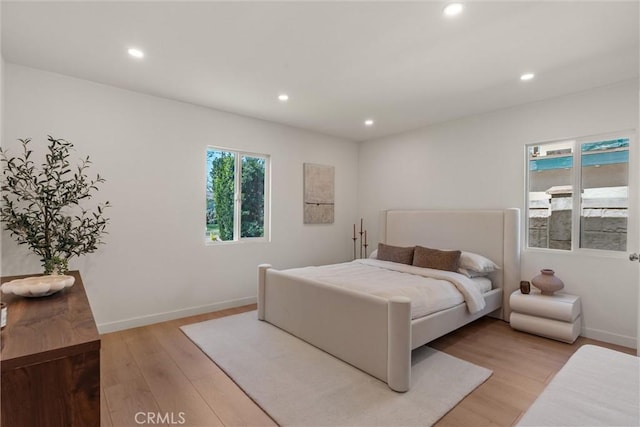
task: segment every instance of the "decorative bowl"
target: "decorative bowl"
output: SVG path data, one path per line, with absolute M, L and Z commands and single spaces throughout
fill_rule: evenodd
M 51 295 L 65 288 L 70 287 L 74 284 L 75 280 L 74 276 L 64 275 L 44 275 L 12 280 L 3 284 L 0 288 L 4 294 L 13 294 L 25 297 L 41 297 Z

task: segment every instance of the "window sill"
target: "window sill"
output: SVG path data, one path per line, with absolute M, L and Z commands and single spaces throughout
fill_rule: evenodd
M 584 248 L 572 250 L 551 249 L 543 248 L 524 248 L 522 251 L 523 254 L 529 253 L 542 254 L 546 254 L 556 256 L 573 256 L 593 258 L 620 259 L 628 259 L 628 251 L 613 251 L 590 249 L 584 249 Z
M 233 245 L 244 244 L 259 243 L 257 244 L 264 243 L 270 243 L 269 239 L 265 238 L 249 238 L 247 239 L 238 240 L 230 241 L 212 241 L 205 238 L 205 246 L 222 246 Z

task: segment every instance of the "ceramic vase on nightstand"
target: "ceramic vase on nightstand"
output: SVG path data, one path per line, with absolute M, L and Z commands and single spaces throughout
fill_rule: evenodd
M 552 295 L 556 291 L 560 290 L 564 287 L 564 283 L 559 278 L 555 276 L 554 270 L 550 269 L 542 269 L 539 275 L 535 276 L 531 281 L 532 284 L 541 291 L 543 295 Z

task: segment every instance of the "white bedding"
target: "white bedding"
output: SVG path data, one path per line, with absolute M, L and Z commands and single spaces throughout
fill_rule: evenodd
M 640 426 L 640 359 L 635 356 L 592 345 L 583 345 L 556 375 L 519 422 L 517 426 Z
M 489 292 L 492 288 L 492 280 L 487 277 L 472 277 L 474 278 L 470 278 L 470 279 L 482 294 Z
M 332 285 L 344 287 L 352 290 L 382 297 L 388 299 L 395 296 L 405 296 L 411 299 L 411 318 L 416 319 L 466 302 L 469 312 L 475 313 L 483 309 L 485 305 L 485 301 L 479 288 L 472 279 L 458 273 L 417 267 L 385 261 L 370 259 L 359 259 L 352 262 L 314 267 L 306 267 L 287 270 L 285 273 L 316 280 Z

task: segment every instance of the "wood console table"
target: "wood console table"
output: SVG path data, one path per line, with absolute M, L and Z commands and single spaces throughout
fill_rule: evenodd
M 7 325 L 1 335 L 1 379 L 0 410 L 2 427 L 48 426 L 81 427 L 100 425 L 100 339 L 80 275 L 76 270 L 68 274 L 75 276 L 75 285 L 50 296 L 39 298 L 25 298 L 12 295 L 2 295 L 2 300 L 8 304 Z M 2 282 L 27 276 L 2 277 Z

